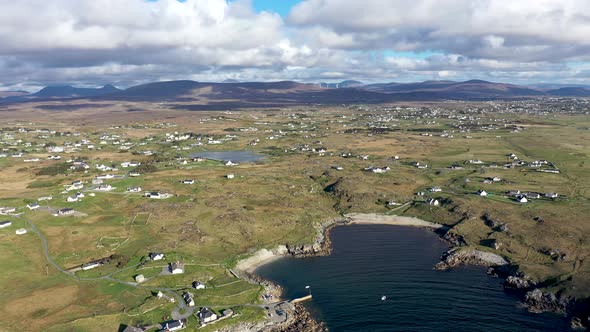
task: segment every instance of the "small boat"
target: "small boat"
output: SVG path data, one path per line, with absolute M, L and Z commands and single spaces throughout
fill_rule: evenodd
M 386 300 L 386 296 L 384 294 L 381 298 L 382 301 Z

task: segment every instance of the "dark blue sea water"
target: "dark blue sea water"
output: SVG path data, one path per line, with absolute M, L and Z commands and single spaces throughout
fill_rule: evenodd
M 373 225 L 354 225 L 334 228 L 331 233 L 333 252 L 330 256 L 307 258 L 285 258 L 259 268 L 257 274 L 284 286 L 286 299 L 307 295 L 306 285 L 311 286 L 313 300 L 306 305 L 317 318 L 325 322 L 331 331 L 569 331 L 569 325 L 564 317 L 551 314 L 531 314 L 521 307 L 517 297 L 504 292 L 501 280 L 488 276 L 482 267 L 461 267 L 448 271 L 434 271 L 433 267 L 447 247 L 434 233 L 422 229 L 399 226 Z M 384 301 L 380 300 L 383 295 L 388 298 Z
M 235 163 L 252 162 L 260 160 L 264 158 L 264 156 L 250 151 L 210 151 L 208 152 L 202 152 L 194 153 L 190 155 L 193 158 L 199 157 L 204 158 L 221 161 L 231 161 Z

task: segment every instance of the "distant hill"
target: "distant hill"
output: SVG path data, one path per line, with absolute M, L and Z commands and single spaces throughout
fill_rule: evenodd
M 1 98 L 0 103 L 53 100 L 84 99 L 91 101 L 131 101 L 166 102 L 172 107 L 188 109 L 224 109 L 254 107 L 277 107 L 297 105 L 375 104 L 402 101 L 474 100 L 505 100 L 544 97 L 590 97 L 590 89 L 582 87 L 562 87 L 557 89 L 547 90 L 503 83 L 497 83 L 480 80 L 471 80 L 463 82 L 447 81 L 429 81 L 413 83 L 399 83 L 395 82 L 364 85 L 358 81 L 342 81 L 332 88 L 324 86 L 287 81 L 271 82 L 227 82 L 223 83 L 199 82 L 188 80 L 178 80 L 144 84 L 121 90 L 109 85 L 95 89 L 66 86 L 47 87 L 34 94 Z
M 585 88 L 590 88 L 590 84 L 571 84 L 551 83 L 536 83 L 538 84 L 533 84 L 527 85 L 528 87 L 545 91 L 552 90 L 556 90 L 562 88 L 578 87 Z
M 551 90 L 546 91 L 547 94 L 555 96 L 568 97 L 590 97 L 590 88 L 578 87 L 566 87 L 562 88 Z
M 13 94 L 0 99 L 0 102 L 5 103 L 13 103 L 33 101 L 38 101 L 60 99 L 85 98 L 109 95 L 122 91 L 122 90 L 115 87 L 109 84 L 99 88 L 79 88 L 68 85 L 62 86 L 48 86 L 33 94 Z
M 35 98 L 59 98 L 86 97 L 90 97 L 111 94 L 121 91 L 123 91 L 109 84 L 104 86 L 100 88 L 79 88 L 68 85 L 64 86 L 49 86 L 44 88 L 36 93 L 29 96 Z
M 202 99 L 211 100 L 218 100 L 237 99 L 242 101 L 271 100 L 280 100 L 284 97 L 306 91 L 320 91 L 320 88 L 311 84 L 304 84 L 290 81 L 270 82 L 215 83 L 201 82 L 186 80 L 179 81 L 170 81 L 151 83 L 135 86 L 104 98 L 150 100 L 154 99 L 175 100 L 198 100 Z
M 425 96 L 438 97 L 445 99 L 483 99 L 504 98 L 523 97 L 540 96 L 545 94 L 543 91 L 515 85 L 502 83 L 496 83 L 480 80 L 470 80 L 465 82 L 443 81 L 428 81 L 416 83 L 393 83 L 375 84 L 367 85 L 361 88 L 371 91 L 391 94 L 396 93 L 411 93 L 414 95 L 417 93 L 424 93 Z

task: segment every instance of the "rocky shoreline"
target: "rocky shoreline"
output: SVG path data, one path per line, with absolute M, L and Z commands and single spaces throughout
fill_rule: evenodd
M 451 248 L 443 254 L 440 262 L 433 267 L 438 270 L 448 269 L 461 265 L 472 265 L 489 267 L 488 274 L 504 279 L 504 286 L 506 290 L 514 290 L 519 294 L 523 304 L 529 311 L 534 313 L 551 312 L 565 315 L 571 318 L 571 326 L 575 329 L 584 329 L 588 324 L 588 309 L 590 305 L 585 301 L 581 302 L 570 298 L 562 298 L 550 292 L 542 290 L 539 285 L 521 272 L 507 260 L 499 255 L 469 247 L 462 236 L 452 232 L 445 226 L 410 217 L 392 216 L 373 214 L 350 214 L 341 219 L 330 220 L 316 226 L 317 236 L 312 244 L 287 244 L 279 246 L 273 250 L 258 251 L 255 255 L 239 262 L 235 268 L 250 275 L 250 281 L 263 285 L 269 294 L 274 292 L 277 299 L 280 294 L 280 287 L 260 278 L 250 274 L 258 267 L 285 256 L 302 257 L 322 256 L 331 254 L 330 231 L 337 226 L 355 224 L 380 224 L 409 226 L 425 228 L 435 231 Z M 304 307 L 297 305 L 290 315 L 291 319 L 280 325 L 265 325 L 258 329 L 240 329 L 227 331 L 259 331 L 264 332 L 293 331 L 327 331 L 327 326 L 314 320 Z

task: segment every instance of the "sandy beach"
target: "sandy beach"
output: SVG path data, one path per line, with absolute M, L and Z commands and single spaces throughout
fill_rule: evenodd
M 360 213 L 352 213 L 344 216 L 350 221 L 346 223 L 337 222 L 327 225 L 323 225 L 322 229 L 317 236 L 323 238 L 325 229 L 331 226 L 340 224 L 344 225 L 357 224 L 374 224 L 393 225 L 419 227 L 434 229 L 439 229 L 446 226 L 411 217 L 391 215 L 386 215 L 370 213 L 366 214 Z M 258 267 L 269 263 L 287 255 L 288 251 L 286 246 L 281 245 L 273 249 L 261 249 L 257 251 L 250 257 L 240 260 L 236 266 L 236 270 L 249 273 L 253 273 Z
M 391 215 L 386 215 L 370 213 L 369 214 L 355 213 L 344 215 L 351 220 L 349 224 L 378 224 L 393 225 L 408 226 L 421 227 L 435 229 L 439 229 L 445 227 L 444 225 L 434 223 L 422 220 L 417 218 L 411 217 Z
M 257 251 L 251 256 L 239 261 L 236 266 L 236 270 L 245 272 L 249 273 L 253 273 L 258 267 L 269 263 L 282 257 L 286 254 L 287 250 L 286 246 L 279 246 L 273 250 L 265 249 L 261 249 Z

